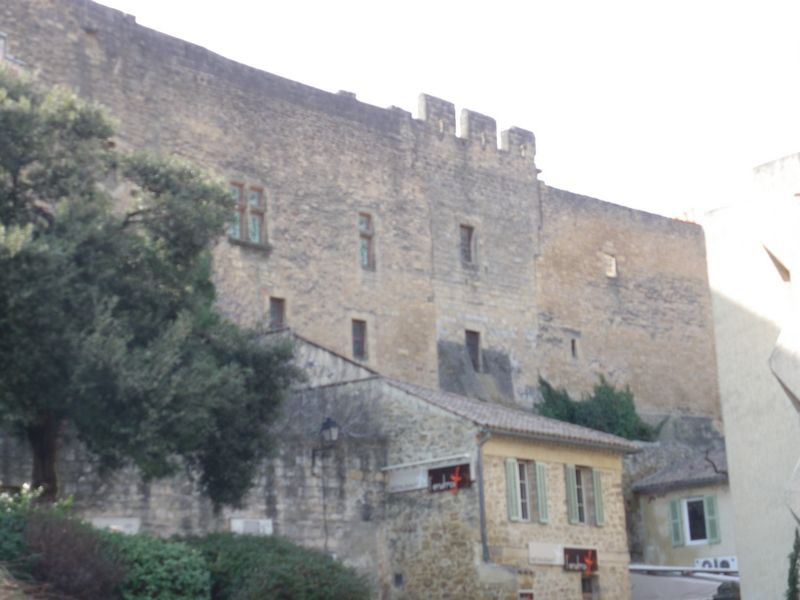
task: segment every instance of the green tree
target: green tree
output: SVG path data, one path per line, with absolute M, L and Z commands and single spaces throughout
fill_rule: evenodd
M 793 546 L 792 550 L 788 557 L 789 559 L 788 586 L 785 596 L 786 600 L 798 600 L 800 597 L 800 572 L 799 568 L 800 556 L 800 534 L 796 527 L 795 532 Z
M 57 441 L 65 426 L 72 428 L 105 471 L 134 463 L 146 478 L 167 476 L 186 464 L 198 474 L 201 487 L 217 505 L 237 503 L 249 487 L 257 465 L 270 448 L 269 428 L 287 388 L 298 377 L 288 345 L 266 345 L 256 331 L 244 331 L 222 318 L 216 307 L 209 248 L 224 232 L 230 200 L 224 188 L 185 165 L 140 154 L 128 155 L 114 149 L 112 128 L 103 111 L 60 89 L 40 93 L 32 84 L 0 69 L 0 419 L 26 438 L 33 454 L 33 485 L 43 487 L 45 499 L 57 495 L 56 459 Z
M 656 429 L 641 420 L 636 412 L 632 394 L 629 388 L 619 390 L 600 375 L 599 381 L 595 384 L 592 394 L 579 401 L 573 400 L 563 388 L 557 389 L 540 376 L 539 385 L 542 401 L 536 408 L 541 415 L 621 436 L 627 439 L 651 440 L 656 437 Z

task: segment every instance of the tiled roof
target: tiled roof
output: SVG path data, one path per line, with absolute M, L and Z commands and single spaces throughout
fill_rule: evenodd
M 386 378 L 388 384 L 485 428 L 500 433 L 514 434 L 546 441 L 606 449 L 624 453 L 638 452 L 637 445 L 621 437 L 580 426 L 541 416 L 523 410 L 471 399 L 455 394 L 431 389 L 408 383 Z
M 724 483 L 728 482 L 726 453 L 721 448 L 707 454 L 698 454 L 693 459 L 675 461 L 658 471 L 641 479 L 634 484 L 632 489 L 637 492 L 662 491 L 679 488 L 694 487 Z

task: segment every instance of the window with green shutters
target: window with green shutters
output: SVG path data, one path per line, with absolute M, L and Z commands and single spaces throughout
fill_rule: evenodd
M 547 499 L 546 467 L 543 463 L 507 458 L 505 464 L 507 503 L 509 521 L 537 521 L 541 523 L 548 523 L 549 517 Z
M 604 525 L 604 511 L 602 489 L 602 475 L 600 470 L 566 464 L 564 468 L 566 491 L 567 511 L 568 523 L 573 524 L 591 524 L 599 526 Z
M 708 495 L 679 499 L 675 498 L 669 501 L 669 523 L 670 535 L 673 546 L 720 543 L 721 539 L 716 499 L 715 495 Z

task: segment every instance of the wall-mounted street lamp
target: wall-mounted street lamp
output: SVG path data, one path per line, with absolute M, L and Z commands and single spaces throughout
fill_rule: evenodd
M 326 417 L 322 424 L 320 431 L 320 437 L 324 446 L 328 446 L 337 442 L 339 435 L 339 425 L 335 420 L 329 417 Z

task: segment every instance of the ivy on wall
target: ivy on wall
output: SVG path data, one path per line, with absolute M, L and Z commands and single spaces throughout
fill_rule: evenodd
M 658 429 L 644 422 L 636 412 L 632 394 L 629 388 L 618 389 L 601 375 L 591 394 L 579 401 L 573 400 L 564 388 L 555 388 L 543 378 L 539 377 L 539 385 L 542 401 L 536 409 L 540 415 L 568 422 L 617 435 L 626 439 L 651 441 L 658 435 Z

